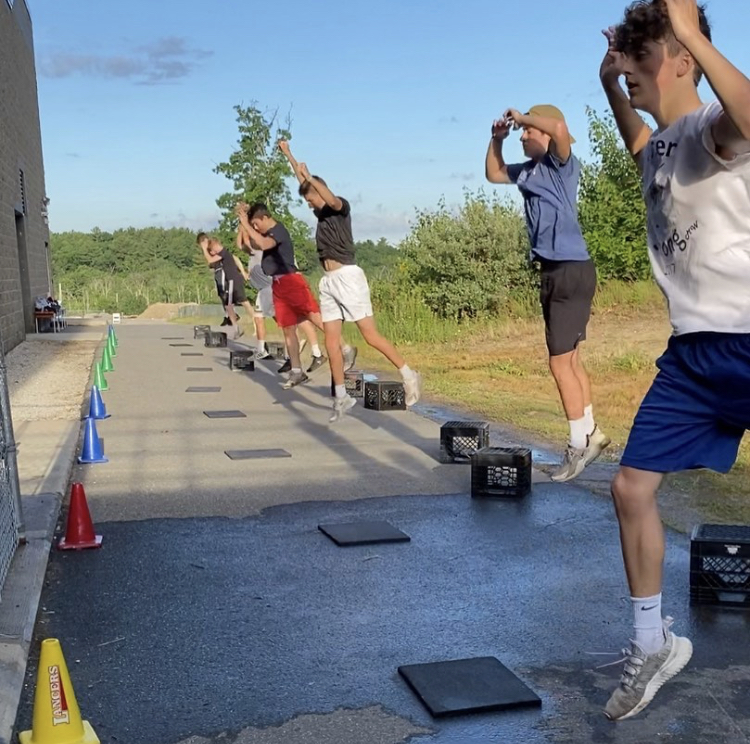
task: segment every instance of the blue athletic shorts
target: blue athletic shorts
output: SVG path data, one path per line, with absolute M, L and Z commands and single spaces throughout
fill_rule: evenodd
M 659 371 L 636 416 L 621 463 L 625 466 L 653 472 L 666 473 L 705 467 L 720 472 L 729 472 L 736 459 L 739 445 L 745 431 L 750 428 L 750 334 L 695 333 L 671 338 L 666 351 L 656 362 Z

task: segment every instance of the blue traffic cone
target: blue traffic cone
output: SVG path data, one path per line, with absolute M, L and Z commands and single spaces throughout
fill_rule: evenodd
M 109 460 L 103 455 L 102 445 L 98 436 L 95 419 L 89 417 L 86 419 L 83 446 L 81 455 L 78 458 L 78 463 L 83 464 L 105 463 Z
M 119 344 L 114 328 L 114 326 L 110 324 L 108 327 L 108 336 L 112 338 L 114 346 L 118 346 Z
M 90 409 L 88 417 L 97 420 L 105 419 L 110 417 L 106 410 L 106 407 L 104 403 L 99 390 L 97 386 L 93 384 L 90 397 Z

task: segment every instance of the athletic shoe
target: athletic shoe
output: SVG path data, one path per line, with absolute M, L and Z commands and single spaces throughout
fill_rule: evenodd
M 255 355 L 255 361 L 263 361 L 272 360 L 275 358 L 270 354 L 265 350 L 256 350 Z
M 407 407 L 411 407 L 417 403 L 421 396 L 421 374 L 414 372 L 403 380 L 405 392 L 405 402 Z
M 323 355 L 320 356 L 314 357 L 313 356 L 311 366 L 306 370 L 307 374 L 311 374 L 321 367 L 328 359 Z
M 673 622 L 672 618 L 664 618 L 665 645 L 657 652 L 648 656 L 639 645 L 632 640 L 630 649 L 623 649 L 624 658 L 616 663 L 625 663 L 624 670 L 618 687 L 609 699 L 604 712 L 609 719 L 615 721 L 629 718 L 641 712 L 651 701 L 662 686 L 684 668 L 692 656 L 693 648 L 690 639 L 677 636 L 669 630 Z
M 357 347 L 350 347 L 349 351 L 343 353 L 344 363 L 344 371 L 348 371 L 354 368 L 358 352 Z
M 348 395 L 342 398 L 335 398 L 333 405 L 333 411 L 329 419 L 329 423 L 334 423 L 342 419 L 346 413 L 347 413 L 356 405 L 357 400 Z
M 286 360 L 282 366 L 278 369 L 278 373 L 280 374 L 284 374 L 290 372 L 292 367 L 290 359 L 286 359 Z
M 224 327 L 230 325 L 231 325 L 231 323 L 230 319 L 226 316 L 225 316 L 222 321 L 220 325 L 220 327 Z
M 611 443 L 611 440 L 596 424 L 593 432 L 588 436 L 584 459 L 586 467 L 597 459 L 605 448 Z
M 290 389 L 298 385 L 308 382 L 310 378 L 303 371 L 298 373 L 291 373 L 287 381 L 282 385 L 283 389 Z
M 235 331 L 234 340 L 238 339 L 244 335 L 244 331 L 242 329 L 238 324 L 236 327 L 235 325 Z
M 563 461 L 559 468 L 551 475 L 551 480 L 555 482 L 565 482 L 574 479 L 583 471 L 586 466 L 586 462 L 585 457 L 587 450 L 586 448 L 578 449 L 569 444 L 566 450 Z

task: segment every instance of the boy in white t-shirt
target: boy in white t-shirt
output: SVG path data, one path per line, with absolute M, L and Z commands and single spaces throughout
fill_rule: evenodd
M 670 632 L 671 618 L 662 619 L 661 604 L 664 534 L 655 496 L 665 473 L 705 467 L 724 473 L 733 466 L 744 431 L 750 427 L 750 89 L 750 81 L 714 48 L 704 9 L 693 0 L 651 0 L 630 5 L 621 25 L 604 33 L 611 43 L 599 73 L 623 140 L 643 174 L 643 194 L 647 206 L 649 251 L 655 277 L 666 297 L 674 333 L 657 365 L 660 370 L 636 417 L 612 490 L 619 523 L 623 555 L 633 604 L 635 636 L 624 660 L 624 673 L 604 712 L 611 720 L 621 720 L 641 712 L 662 685 L 680 671 L 692 657 L 692 643 Z M 703 73 L 719 101 L 703 105 L 696 89 Z M 650 113 L 658 126 L 653 132 L 634 110 Z M 625 76 L 628 94 L 620 87 L 619 76 Z

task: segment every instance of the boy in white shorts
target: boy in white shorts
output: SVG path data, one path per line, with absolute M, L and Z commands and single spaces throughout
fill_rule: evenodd
M 649 252 L 655 279 L 666 296 L 673 333 L 666 350 L 657 362 L 658 373 L 637 414 L 612 488 L 634 617 L 633 641 L 625 655 L 623 677 L 604 710 L 611 720 L 627 719 L 645 708 L 664 683 L 680 672 L 692 656 L 692 642 L 671 632 L 671 619 L 662 617 L 662 580 L 665 538 L 656 496 L 664 474 L 703 467 L 726 473 L 735 462 L 742 437 L 750 425 L 750 99 L 750 81 L 713 46 L 705 10 L 693 0 L 651 0 L 630 5 L 620 26 L 604 33 L 611 43 L 600 69 L 600 77 L 624 142 L 641 171 L 647 212 Z M 696 89 L 703 73 L 718 100 L 704 105 Z M 658 126 L 654 132 L 635 111 L 650 113 Z M 625 77 L 627 93 L 622 89 L 619 77 Z
M 404 384 L 407 406 L 412 406 L 419 400 L 421 393 L 421 379 L 418 373 L 410 369 L 394 346 L 378 332 L 374 318 L 367 279 L 363 271 L 355 262 L 355 250 L 352 232 L 350 206 L 347 200 L 333 194 L 322 179 L 311 176 L 305 164 L 297 162 L 291 152 L 288 142 L 281 140 L 278 146 L 288 160 L 300 184 L 299 192 L 317 217 L 316 244 L 319 259 L 325 271 L 319 285 L 319 300 L 335 393 L 331 423 L 337 421 L 355 405 L 356 401 L 345 392 L 344 363 L 340 348 L 344 321 L 354 322 L 366 342 L 386 357 L 400 371 Z

